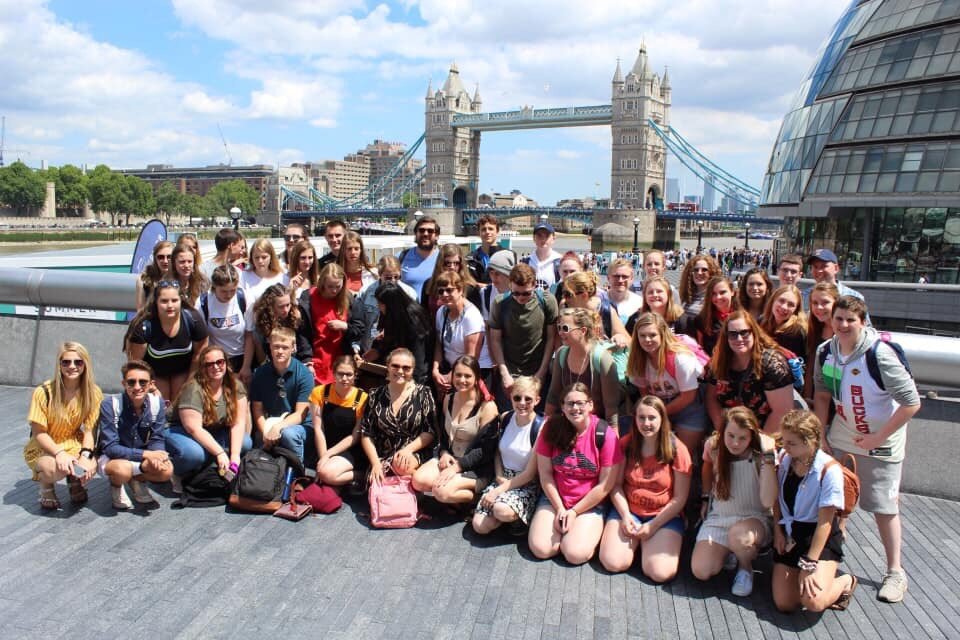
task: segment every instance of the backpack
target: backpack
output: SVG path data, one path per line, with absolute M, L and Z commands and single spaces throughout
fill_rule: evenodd
M 877 357 L 877 350 L 879 345 L 883 343 L 890 347 L 906 370 L 912 377 L 912 371 L 902 345 L 892 340 L 891 334 L 887 332 L 880 332 L 879 340 L 875 341 L 868 350 L 864 353 L 868 373 L 880 389 L 884 391 L 886 390 L 882 377 Z M 831 350 L 828 343 L 828 348 L 819 350 L 819 363 L 822 369 Z
M 603 350 L 608 350 L 614 361 L 618 380 L 624 392 L 628 381 L 626 372 L 626 368 L 628 353 L 628 349 L 620 349 L 612 342 L 604 341 L 596 344 L 591 352 L 590 359 L 591 369 L 598 372 L 601 371 L 601 365 L 600 358 Z M 569 346 L 563 345 L 557 352 L 557 356 L 561 369 L 565 366 L 569 350 Z
M 536 445 L 537 439 L 542 426 L 545 421 L 545 417 L 536 413 L 531 426 L 530 439 L 532 447 Z M 513 418 L 515 412 L 511 410 L 501 415 L 501 433 L 505 427 Z
M 189 507 L 209 507 L 222 506 L 228 502 L 227 495 L 230 489 L 229 483 L 224 477 L 220 475 L 218 466 L 214 460 L 195 473 L 182 477 L 182 493 L 178 501 L 171 506 L 178 509 Z
M 209 304 L 208 300 L 209 296 L 209 292 L 204 292 L 200 298 L 200 303 L 201 311 L 206 322 L 209 322 Z M 244 315 L 247 307 L 246 298 L 243 288 L 238 288 L 236 294 L 241 316 Z
M 380 484 L 371 483 L 368 492 L 371 526 L 378 528 L 411 528 L 422 518 L 420 514 L 415 491 L 412 486 L 412 478 L 405 476 L 387 475 Z
M 793 386 L 797 391 L 802 393 L 804 386 L 804 369 L 805 363 L 803 358 L 798 356 L 790 350 L 784 347 L 778 345 L 778 351 L 785 357 L 793 375 L 794 381 Z
M 600 315 L 603 326 L 604 334 L 607 339 L 602 344 L 610 353 L 616 366 L 619 381 L 624 388 L 628 381 L 627 371 L 627 366 L 629 355 L 629 348 L 620 348 L 610 339 L 612 336 L 612 319 L 611 314 L 616 312 L 609 299 L 605 295 L 601 300 Z
M 675 335 L 678 341 L 688 348 L 692 352 L 701 368 L 701 375 L 710 361 L 710 357 L 696 340 L 689 335 L 680 333 Z M 665 364 L 667 373 L 676 380 L 676 357 L 675 352 L 668 351 L 666 355 Z
M 838 510 L 838 514 L 841 520 L 841 529 L 843 529 L 845 524 L 845 519 L 850 516 L 856 507 L 861 493 L 860 480 L 857 474 L 857 468 L 856 461 L 853 455 L 849 454 L 844 454 L 843 459 L 843 463 L 833 458 L 826 463 L 822 469 L 820 479 L 822 483 L 829 468 L 834 465 L 839 465 L 843 475 L 843 486 L 844 504 L 843 508 Z
M 304 470 L 303 464 L 295 453 L 281 446 L 275 446 L 270 450 L 255 448 L 247 452 L 242 459 L 229 500 L 230 506 L 238 510 L 271 514 L 281 508 L 285 501 L 284 496 L 293 478 L 303 476 Z

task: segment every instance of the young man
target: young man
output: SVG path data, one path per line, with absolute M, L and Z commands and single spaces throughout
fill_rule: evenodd
M 477 220 L 478 234 L 481 240 L 481 245 L 467 256 L 468 267 L 471 274 L 477 282 L 489 284 L 488 267 L 493 254 L 506 249 L 496 244 L 500 229 L 500 222 L 496 217 L 490 214 L 485 214 Z
M 516 376 L 527 375 L 546 381 L 557 333 L 558 304 L 556 298 L 547 291 L 538 291 L 536 274 L 529 264 L 517 264 L 510 273 L 510 292 L 497 297 L 490 310 L 488 322 L 488 337 L 490 354 L 499 378 L 499 384 L 495 384 L 498 406 L 502 412 L 511 408 L 510 393 Z
M 863 295 L 851 288 L 845 285 L 837 279 L 840 269 L 837 256 L 831 251 L 827 249 L 816 249 L 806 261 L 811 267 L 811 274 L 813 278 L 817 283 L 826 282 L 836 285 L 841 296 L 848 295 L 863 300 Z
M 324 232 L 324 237 L 330 251 L 318 259 L 318 269 L 321 269 L 329 263 L 334 262 L 338 259 L 344 236 L 347 229 L 346 225 L 342 220 L 337 219 L 326 222 Z
M 300 241 L 309 238 L 309 232 L 304 224 L 294 222 L 287 225 L 283 236 L 285 248 L 280 257 L 284 265 L 288 265 L 288 258 L 292 247 Z
M 901 602 L 909 585 L 901 564 L 902 533 L 899 512 L 899 492 L 909 419 L 919 411 L 921 402 L 914 380 L 891 345 L 885 344 L 878 332 L 866 325 L 867 307 L 863 301 L 852 296 L 842 296 L 833 307 L 832 320 L 835 336 L 818 348 L 814 370 L 814 409 L 821 423 L 830 427 L 822 440 L 824 450 L 840 459 L 847 453 L 854 456 L 861 485 L 859 508 L 874 515 L 886 557 L 887 566 L 877 598 L 885 602 Z M 832 402 L 836 409 L 832 422 L 827 423 Z
M 491 285 L 480 291 L 481 305 L 480 309 L 485 322 L 488 321 L 490 310 L 494 300 L 499 296 L 506 293 L 510 290 L 510 274 L 516 263 L 516 255 L 511 251 L 502 251 L 491 257 L 487 266 L 487 278 Z
M 544 291 L 548 291 L 552 285 L 560 281 L 559 265 L 562 258 L 561 254 L 553 249 L 555 238 L 555 230 L 549 223 L 541 222 L 534 227 L 534 240 L 536 247 L 535 251 L 520 261 L 529 266 L 534 270 L 536 287 Z
M 439 251 L 437 247 L 440 234 L 439 223 L 433 218 L 429 216 L 424 216 L 417 221 L 414 230 L 416 246 L 405 250 L 401 253 L 401 280 L 415 290 L 417 295 L 417 300 L 421 299 L 423 283 L 432 276 Z
M 262 436 L 264 449 L 268 450 L 277 444 L 294 452 L 304 462 L 307 445 L 313 445 L 311 421 L 309 410 L 309 397 L 314 385 L 314 376 L 303 363 L 293 357 L 296 341 L 295 332 L 288 328 L 280 327 L 273 330 L 269 338 L 271 360 L 255 370 L 250 387 L 249 395 L 254 424 Z
M 217 233 L 214 240 L 217 253 L 212 259 L 201 263 L 200 270 L 209 280 L 214 270 L 219 266 L 228 264 L 237 267 L 242 266 L 245 250 L 244 238 L 240 233 L 232 228 L 222 228 Z
M 609 265 L 607 272 L 608 289 L 600 293 L 601 301 L 601 310 L 607 302 L 615 309 L 625 326 L 630 317 L 639 310 L 643 303 L 642 296 L 630 290 L 634 275 L 632 264 L 629 259 L 619 258 Z
M 797 254 L 789 254 L 781 258 L 777 273 L 778 278 L 781 286 L 788 285 L 796 285 L 803 274 L 803 257 Z
M 130 360 L 120 368 L 125 393 L 105 396 L 100 407 L 99 440 L 102 453 L 99 460 L 100 471 L 110 482 L 113 508 L 119 510 L 127 510 L 133 506 L 125 490 L 125 485 L 130 485 L 136 503 L 147 508 L 155 508 L 160 506 L 143 482 L 165 482 L 171 479 L 173 467 L 165 447 L 166 414 L 161 397 L 153 394 L 154 376 L 152 367 L 142 360 Z

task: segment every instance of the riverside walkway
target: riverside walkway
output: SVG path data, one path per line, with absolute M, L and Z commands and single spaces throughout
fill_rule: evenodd
M 960 503 L 911 495 L 903 496 L 905 567 L 912 582 L 904 603 L 895 606 L 875 601 L 884 555 L 871 517 L 858 510 L 851 519 L 845 567 L 861 579 L 853 604 L 846 612 L 778 614 L 771 603 L 769 555 L 758 560 L 754 594 L 746 599 L 730 595 L 732 575 L 724 574 L 705 584 L 694 580 L 689 571 L 689 549 L 685 550 L 680 576 L 671 585 L 654 586 L 634 568 L 626 574 L 610 575 L 595 561 L 576 568 L 558 560 L 536 561 L 521 538 L 475 536 L 462 521 L 439 516 L 411 530 L 378 531 L 367 526 L 364 499 L 348 502 L 340 512 L 295 523 L 267 516 L 232 513 L 223 508 L 171 510 L 174 497 L 166 487 L 157 488 L 160 510 L 117 513 L 112 509 L 106 480 L 98 477 L 90 485 L 90 503 L 78 509 L 69 505 L 63 485 L 59 486 L 65 509 L 53 514 L 40 513 L 36 489 L 20 454 L 28 435 L 25 417 L 31 389 L 0 386 L 0 599 L 0 638 L 238 638 L 270 637 L 323 639 L 412 638 L 601 638 L 960 638 Z

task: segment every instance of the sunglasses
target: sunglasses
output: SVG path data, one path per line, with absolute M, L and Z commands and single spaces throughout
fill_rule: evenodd
M 728 330 L 728 340 L 745 340 L 750 337 L 752 337 L 753 333 L 749 328 L 744 330 L 737 331 L 733 330 Z
M 520 395 L 513 395 L 512 398 L 513 402 L 518 403 L 532 403 L 534 398 Z
M 61 359 L 60 364 L 63 367 L 70 367 L 71 365 L 78 368 L 82 368 L 85 364 L 85 361 L 81 359 Z
M 415 367 L 407 365 L 406 366 L 402 365 L 390 364 L 389 369 L 396 371 L 400 371 L 404 373 L 411 373 Z
M 446 267 L 458 267 L 462 264 L 460 260 L 455 260 L 453 261 L 444 261 L 443 264 Z
M 157 289 L 164 288 L 174 288 L 179 289 L 180 285 L 178 281 L 161 280 L 157 285 Z
M 450 294 L 454 292 L 460 290 L 455 287 L 443 287 L 437 289 L 438 294 L 441 295 Z
M 159 261 L 167 261 L 171 259 L 172 258 L 172 254 L 158 254 L 155 258 Z
M 280 399 L 286 399 L 287 395 L 286 391 L 285 382 L 283 378 L 278 378 L 276 382 L 276 386 L 277 394 Z
M 560 333 L 568 333 L 574 330 L 581 329 L 582 327 L 565 324 L 560 324 L 557 328 Z
M 513 297 L 518 298 L 530 298 L 533 294 L 533 290 L 527 291 L 518 291 L 514 290 L 511 292 Z
M 146 388 L 150 385 L 150 380 L 146 379 L 126 379 L 125 382 L 126 386 L 130 388 L 136 388 L 141 387 Z
M 204 366 L 210 368 L 220 368 L 226 366 L 226 359 L 221 358 L 216 360 L 204 362 Z
M 420 228 L 422 229 L 417 229 L 416 232 L 420 234 L 426 234 L 430 235 L 438 233 L 437 232 L 437 230 L 433 228 Z
M 285 235 L 284 234 L 283 239 L 288 242 L 293 242 L 298 241 L 303 239 L 303 236 L 299 235 Z

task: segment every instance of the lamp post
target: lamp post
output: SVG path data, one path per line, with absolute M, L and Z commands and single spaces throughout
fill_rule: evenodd
M 240 218 L 242 214 L 242 211 L 239 207 L 235 206 L 228 211 L 233 222 L 234 228 L 235 230 L 239 231 L 239 224 Z
M 702 253 L 702 231 L 704 223 L 702 220 L 697 220 L 696 224 L 697 228 L 697 241 L 696 254 Z
M 635 255 L 639 254 L 638 232 L 640 221 L 639 217 L 634 217 L 632 222 L 634 227 L 633 242 L 632 253 Z
M 749 249 L 749 235 L 751 226 L 750 222 L 746 222 L 745 225 L 745 249 Z

